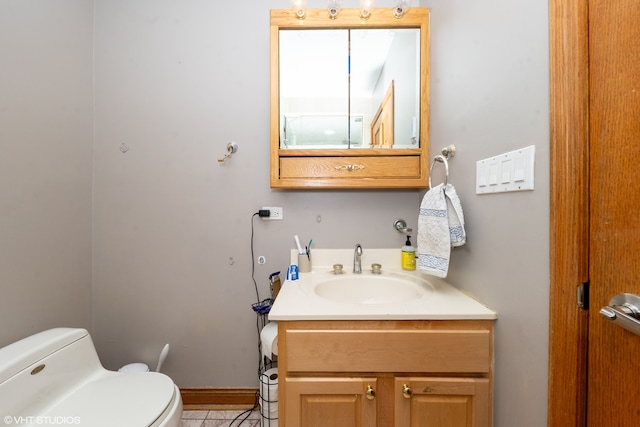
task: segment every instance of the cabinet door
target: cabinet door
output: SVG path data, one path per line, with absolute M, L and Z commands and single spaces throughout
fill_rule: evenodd
M 285 426 L 294 427 L 354 427 L 358 426 L 369 427 L 376 425 L 376 399 L 375 394 L 377 382 L 375 378 L 286 378 L 286 391 L 287 407 L 285 417 Z
M 491 406 L 489 380 L 482 378 L 423 378 L 397 377 L 395 381 L 394 391 L 395 395 L 395 427 L 491 427 Z

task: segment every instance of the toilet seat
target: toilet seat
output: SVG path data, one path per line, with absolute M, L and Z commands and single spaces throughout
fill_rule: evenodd
M 48 411 L 45 416 L 48 422 L 59 425 L 61 417 L 68 420 L 67 424 L 74 424 L 96 427 L 135 427 L 162 426 L 173 417 L 182 409 L 179 391 L 171 379 L 165 375 L 157 373 L 121 373 L 107 372 L 107 375 L 88 382 L 76 390 L 60 404 Z
M 118 369 L 118 372 L 127 373 L 146 372 L 150 372 L 149 366 L 143 363 L 130 363 Z

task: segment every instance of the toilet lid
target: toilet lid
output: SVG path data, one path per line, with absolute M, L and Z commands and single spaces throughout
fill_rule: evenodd
M 175 394 L 175 387 L 173 381 L 165 375 L 158 373 L 116 373 L 110 372 L 107 377 L 94 380 L 87 383 L 58 405 L 47 412 L 45 420 L 52 425 L 77 425 L 97 427 L 138 427 L 149 426 L 160 417 L 172 401 Z

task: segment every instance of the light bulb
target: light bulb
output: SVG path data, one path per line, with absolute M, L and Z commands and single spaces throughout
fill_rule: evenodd
M 337 16 L 341 8 L 341 4 L 340 0 L 328 0 L 328 4 L 327 8 L 329 16 L 332 19 L 336 19 Z
M 306 15 L 306 0 L 291 0 L 291 6 L 295 14 L 298 19 L 304 19 Z
M 410 9 L 411 4 L 411 0 L 396 0 L 396 2 L 393 11 L 394 17 L 399 19 L 400 18 Z
M 373 10 L 375 4 L 375 0 L 360 0 L 360 15 L 361 19 L 365 20 L 369 18 L 370 17 Z

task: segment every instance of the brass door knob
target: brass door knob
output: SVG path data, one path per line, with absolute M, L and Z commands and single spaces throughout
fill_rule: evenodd
M 402 393 L 404 398 L 410 399 L 412 397 L 412 393 L 411 389 L 407 384 L 403 384 L 402 389 Z
M 373 388 L 369 385 L 367 385 L 367 389 L 365 394 L 367 399 L 369 400 L 373 400 L 375 397 L 375 392 Z

